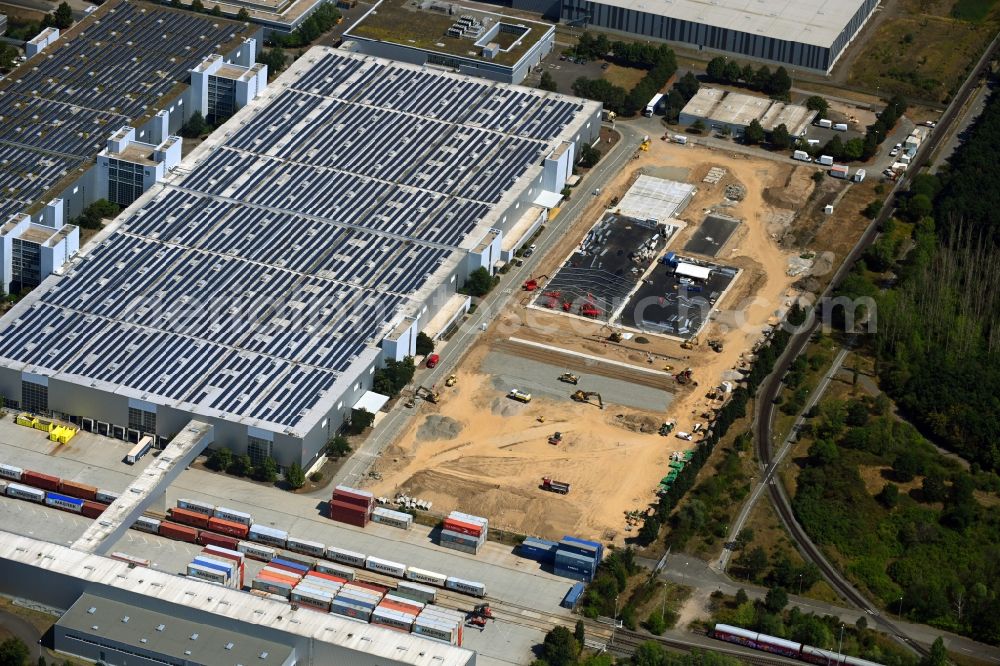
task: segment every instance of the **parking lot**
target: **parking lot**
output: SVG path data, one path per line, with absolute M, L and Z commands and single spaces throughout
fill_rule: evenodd
M 740 224 L 740 220 L 716 214 L 707 215 L 684 247 L 684 251 L 707 256 L 714 257 L 718 255 Z

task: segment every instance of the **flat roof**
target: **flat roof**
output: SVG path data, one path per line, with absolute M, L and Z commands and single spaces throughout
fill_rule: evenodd
M 255 627 L 262 627 L 369 654 L 391 661 L 400 661 L 417 666 L 465 666 L 475 654 L 470 650 L 338 616 L 306 609 L 290 610 L 288 603 L 271 600 L 192 578 L 177 576 L 151 568 L 131 566 L 125 562 L 82 552 L 61 545 L 0 531 L 0 560 L 8 560 L 103 586 L 110 592 L 104 596 L 133 600 L 147 608 L 169 609 L 171 616 L 203 618 L 205 612 Z
M 153 114 L 164 97 L 186 81 L 188 71 L 212 52 L 226 52 L 228 45 L 255 32 L 243 24 L 132 0 L 111 0 L 60 36 L 58 41 L 8 74 L 0 84 L 0 221 L 60 191 L 56 185 L 65 178 L 80 176 L 114 131 Z
M 509 66 L 516 64 L 543 36 L 554 30 L 552 24 L 482 10 L 444 0 L 381 0 L 375 7 L 356 21 L 344 34 L 345 40 L 353 37 L 388 42 L 407 47 L 437 52 Z M 518 43 L 514 44 L 519 35 L 505 32 L 488 41 L 498 41 L 502 49 L 493 59 L 482 57 L 481 38 L 455 37 L 447 35 L 448 30 L 464 17 L 471 17 L 483 23 L 486 33 L 498 23 L 523 27 L 526 31 Z
M 782 124 L 794 135 L 799 135 L 816 115 L 815 111 L 810 110 L 804 106 L 777 102 L 765 97 L 729 91 L 711 87 L 702 87 L 680 112 L 684 115 L 692 116 L 725 124 L 747 126 L 754 120 L 758 120 L 767 132 Z
M 120 602 L 96 594 L 84 593 L 56 623 L 59 627 L 90 636 L 96 636 L 129 646 L 135 651 L 168 656 L 181 661 L 224 666 L 241 666 L 245 664 L 258 664 L 262 666 L 282 666 L 293 652 L 292 646 L 261 639 L 244 632 L 214 626 L 152 611 L 137 605 Z
M 327 415 L 358 374 L 379 355 L 378 344 L 400 319 L 419 315 L 422 306 L 540 174 L 542 158 L 562 141 L 575 136 L 599 109 L 599 103 L 316 46 L 200 146 L 166 180 L 143 195 L 59 276 L 52 276 L 0 319 L 0 364 L 199 415 L 302 436 Z
M 615 208 L 615 214 L 640 220 L 654 220 L 658 222 L 666 222 L 682 211 L 696 191 L 695 185 L 658 178 L 646 175 L 640 175 Z
M 601 4 L 628 9 L 761 36 L 830 48 L 865 0 L 595 0 Z

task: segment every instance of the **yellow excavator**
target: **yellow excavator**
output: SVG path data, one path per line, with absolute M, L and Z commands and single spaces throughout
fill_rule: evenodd
M 603 410 L 604 406 L 601 395 L 597 392 L 586 392 L 581 390 L 577 390 L 570 396 L 574 401 L 581 402 L 590 402 L 590 397 L 596 397 L 598 406 Z
M 452 374 L 446 379 L 445 384 L 448 388 L 449 387 L 455 386 L 457 382 L 457 378 L 455 374 Z
M 700 344 L 698 336 L 693 337 L 685 340 L 680 345 L 682 349 L 691 350 L 696 346 Z
M 424 399 L 433 404 L 439 403 L 440 394 L 436 391 L 434 391 L 423 386 L 419 386 L 415 392 L 415 397 Z

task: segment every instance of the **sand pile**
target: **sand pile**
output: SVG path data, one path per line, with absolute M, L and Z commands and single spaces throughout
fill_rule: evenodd
M 419 427 L 416 434 L 417 439 L 423 441 L 453 439 L 457 437 L 462 429 L 462 424 L 453 418 L 436 414 L 432 414 L 427 416 L 423 423 Z

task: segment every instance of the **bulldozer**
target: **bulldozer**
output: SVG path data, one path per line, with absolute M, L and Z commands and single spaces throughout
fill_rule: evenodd
M 567 372 L 560 375 L 558 380 L 575 385 L 578 384 L 579 376 L 572 373 Z
M 552 445 L 559 445 L 562 441 L 562 432 L 557 431 L 548 438 L 548 443 Z
M 709 339 L 707 342 L 708 346 L 715 352 L 720 353 L 723 351 L 723 341 L 716 339 Z
M 449 387 L 455 386 L 457 382 L 457 378 L 455 374 L 452 374 L 446 379 L 445 384 L 448 388 Z
M 691 382 L 693 372 L 691 368 L 686 368 L 686 369 L 676 374 L 675 377 L 679 384 L 685 385 Z
M 436 391 L 434 391 L 423 386 L 419 386 L 415 392 L 415 397 L 424 399 L 433 404 L 437 404 L 441 395 Z
M 589 402 L 591 397 L 597 397 L 598 405 L 603 411 L 604 407 L 602 396 L 597 392 L 586 392 L 581 390 L 577 390 L 570 396 L 574 401 L 581 402 Z

